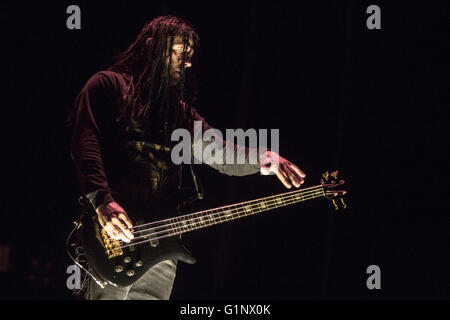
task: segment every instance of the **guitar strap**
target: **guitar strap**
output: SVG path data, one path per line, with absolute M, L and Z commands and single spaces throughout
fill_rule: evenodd
M 196 193 L 196 196 L 199 200 L 204 198 L 204 190 L 199 179 L 198 180 L 193 167 L 192 160 L 190 164 L 189 163 L 190 170 L 194 185 Z
M 197 179 L 197 176 L 193 167 L 194 159 L 193 153 L 191 150 L 191 160 L 189 165 L 191 174 L 195 189 L 196 194 L 196 198 L 199 200 L 204 198 L 204 190 L 199 179 Z

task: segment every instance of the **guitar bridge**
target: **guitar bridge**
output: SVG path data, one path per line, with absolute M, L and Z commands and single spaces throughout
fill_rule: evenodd
M 115 240 L 109 237 L 106 231 L 102 228 L 101 233 L 105 250 L 105 253 L 109 259 L 119 256 L 123 254 L 123 251 L 118 240 Z

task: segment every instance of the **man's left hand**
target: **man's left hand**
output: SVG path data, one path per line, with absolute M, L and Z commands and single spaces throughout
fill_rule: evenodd
M 286 159 L 280 156 L 276 153 L 272 151 L 266 151 L 261 157 L 260 163 L 261 165 L 261 172 L 263 175 L 267 175 L 271 173 L 275 173 L 280 181 L 288 188 L 290 189 L 293 184 L 297 188 L 301 186 L 304 182 L 305 175 L 303 171 Z

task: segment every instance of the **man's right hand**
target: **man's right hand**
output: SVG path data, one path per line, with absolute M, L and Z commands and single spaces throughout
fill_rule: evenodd
M 126 242 L 130 242 L 134 238 L 133 234 L 132 223 L 125 211 L 118 203 L 113 201 L 108 203 L 104 204 L 97 208 L 96 212 L 98 217 L 99 222 L 111 238 L 118 240 L 122 240 Z

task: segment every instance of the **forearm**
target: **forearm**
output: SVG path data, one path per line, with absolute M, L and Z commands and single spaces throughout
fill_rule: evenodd
M 113 201 L 113 198 L 106 178 L 100 145 L 97 137 L 93 134 L 88 138 L 81 138 L 76 134 L 77 130 L 76 129 L 71 146 L 71 152 L 74 162 L 77 174 L 81 192 L 90 202 L 94 208 L 98 208 L 101 204 Z M 84 135 L 88 134 L 86 131 Z
M 255 147 L 257 146 L 248 147 L 237 144 L 232 141 L 227 141 L 223 140 L 220 133 L 217 130 L 211 129 L 206 133 L 207 138 L 195 136 L 194 141 L 193 150 L 195 159 L 199 160 L 224 174 L 232 176 L 242 176 L 254 174 L 260 172 L 260 159 L 261 155 L 265 150 Z

